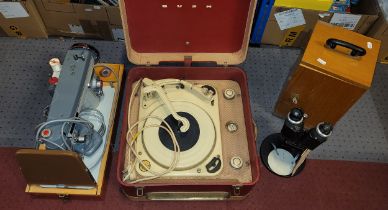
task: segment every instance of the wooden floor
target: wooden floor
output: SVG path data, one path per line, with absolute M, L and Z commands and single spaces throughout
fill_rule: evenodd
M 63 201 L 56 198 L 31 196 L 24 193 L 25 183 L 17 166 L 15 155 L 16 149 L 0 148 L 0 169 L 1 173 L 0 180 L 0 210 L 15 209 L 19 210 L 32 209 L 43 210 L 48 209 L 97 210 L 102 209 L 106 210 L 133 209 L 224 209 L 283 209 L 287 210 L 298 209 L 330 210 L 335 209 L 343 210 L 374 209 L 379 210 L 388 209 L 388 164 L 374 163 L 320 160 L 309 160 L 304 171 L 299 176 L 292 178 L 281 178 L 269 173 L 265 168 L 261 167 L 261 177 L 258 184 L 245 200 L 241 201 L 207 202 L 135 202 L 127 200 L 119 191 L 119 187 L 115 174 L 116 154 L 112 161 L 103 196 L 99 199 L 81 198 L 72 198 L 68 201 Z

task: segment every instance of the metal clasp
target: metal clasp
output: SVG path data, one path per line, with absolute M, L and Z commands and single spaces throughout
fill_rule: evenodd
M 145 188 L 141 187 L 137 187 L 136 190 L 136 195 L 137 197 L 141 197 L 144 196 L 144 190 L 143 189 Z
M 291 97 L 291 102 L 296 105 L 298 104 L 300 96 L 298 95 L 300 94 L 292 94 Z
M 58 198 L 64 201 L 68 201 L 70 198 L 71 197 L 67 194 L 58 194 Z
M 239 196 L 241 192 L 241 187 L 243 186 L 238 185 L 237 186 L 233 186 L 233 195 L 235 196 Z

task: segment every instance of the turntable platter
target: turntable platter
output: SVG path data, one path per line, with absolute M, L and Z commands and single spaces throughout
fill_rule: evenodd
M 179 115 L 189 120 L 190 124 L 189 130 L 183 133 L 180 132 L 178 123 L 172 118 L 165 105 L 158 106 L 157 108 L 150 112 L 149 116 L 155 116 L 165 120 L 172 128 L 176 136 L 181 149 L 179 161 L 175 170 L 184 170 L 194 168 L 203 162 L 210 154 L 213 150 L 216 142 L 216 134 L 214 122 L 206 111 L 193 103 L 187 102 L 174 101 L 172 104 Z M 167 169 L 170 165 L 174 155 L 174 148 L 170 136 L 162 129 L 157 127 L 144 130 L 141 141 L 144 147 L 149 156 L 157 163 Z M 161 125 L 159 120 L 153 118 L 149 118 L 145 122 L 144 126 Z
M 190 125 L 189 129 L 185 132 L 181 132 L 180 127 L 181 127 L 181 123 L 176 120 L 173 116 L 172 114 L 171 114 L 164 119 L 164 120 L 172 129 L 179 145 L 180 149 L 181 152 L 186 151 L 192 148 L 198 141 L 200 133 L 198 121 L 190 114 L 186 112 L 178 112 L 177 114 L 185 118 L 189 121 Z M 172 151 L 174 151 L 174 145 L 172 139 L 170 135 L 165 129 L 159 128 L 159 138 L 163 145 Z M 162 122 L 160 126 L 167 127 L 165 123 Z

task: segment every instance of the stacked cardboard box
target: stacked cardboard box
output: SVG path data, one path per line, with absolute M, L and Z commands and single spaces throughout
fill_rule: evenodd
M 364 0 L 356 7 L 352 8 L 352 14 L 344 14 L 325 11 L 298 8 L 280 7 L 274 6 L 271 11 L 270 17 L 267 23 L 261 43 L 266 44 L 285 46 L 290 46 L 304 48 L 308 41 L 313 28 L 318 20 L 328 22 L 332 24 L 341 26 L 348 29 L 365 35 L 379 17 L 379 8 L 377 2 L 374 0 Z
M 372 27 L 369 31 L 367 35 L 374 38 L 381 40 L 381 45 L 380 52 L 378 60 L 383 63 L 388 63 L 388 2 L 385 2 L 385 0 L 380 0 L 380 7 L 382 12 L 379 18 Z
M 112 40 L 112 36 L 109 24 L 108 16 L 105 8 L 97 5 L 79 4 L 67 3 L 62 0 L 34 0 L 37 7 L 46 27 L 47 31 L 50 36 L 63 36 L 67 37 L 90 38 L 97 39 Z
M 46 38 L 49 36 L 84 38 L 110 40 L 123 40 L 124 38 L 119 7 L 73 3 L 69 0 L 25 0 L 18 2 L 7 2 L 0 0 L 0 36 L 16 36 L 26 38 Z
M 33 1 L 31 0 L 26 0 L 24 1 L 13 2 L 7 1 L 0 1 L 0 36 L 14 36 L 22 38 L 32 37 L 37 38 L 47 38 L 47 35 L 45 27 L 41 17 Z
M 313 0 L 276 0 L 274 4 L 277 7 L 293 7 L 298 4 L 298 8 L 308 9 L 317 10 L 328 11 L 333 2 L 333 0 L 317 0 L 319 1 Z
M 122 22 L 121 18 L 120 11 L 119 7 L 113 6 L 107 6 L 106 9 L 108 15 L 110 28 L 112 33 L 113 40 L 118 41 L 123 41 L 124 39 L 124 35 L 122 26 Z

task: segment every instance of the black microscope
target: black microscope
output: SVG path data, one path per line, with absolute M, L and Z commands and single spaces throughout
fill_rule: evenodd
M 308 154 L 313 150 L 326 141 L 331 134 L 334 127 L 330 123 L 324 122 L 319 123 L 316 127 L 306 130 L 304 128 L 304 111 L 299 108 L 293 108 L 288 114 L 280 133 L 275 133 L 270 135 L 264 139 L 260 147 L 260 153 L 261 159 L 267 169 L 277 175 L 284 177 L 292 177 L 300 173 L 304 168 Z

